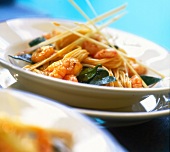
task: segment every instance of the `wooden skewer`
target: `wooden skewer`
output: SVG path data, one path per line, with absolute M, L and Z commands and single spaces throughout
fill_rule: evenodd
M 97 17 L 91 20 L 89 18 L 82 10 L 74 1 L 75 0 L 69 0 L 70 3 L 78 10 L 81 15 L 82 13 L 82 16 L 84 16 L 88 22 L 86 23 L 94 24 L 112 15 L 117 13 L 122 10 L 126 8 L 127 4 L 125 4 L 112 10 L 105 13 L 104 14 Z
M 106 22 L 98 28 L 100 29 L 100 30 L 105 28 L 106 27 L 107 27 L 114 22 L 118 20 L 126 14 L 126 12 L 124 12 L 120 14 L 109 20 L 107 21 L 109 22 Z
M 90 21 L 89 17 L 83 12 L 85 11 L 81 11 L 83 10 L 73 1 L 75 0 L 69 0 L 69 1 L 76 9 L 77 10 L 78 10 L 81 15 L 84 16 L 87 21 Z
M 85 0 L 89 7 L 92 11 L 95 16 L 97 17 L 97 14 L 94 8 L 90 2 L 89 0 Z
M 90 41 L 91 42 L 104 47 L 106 48 L 110 48 L 111 47 L 105 44 L 95 40 L 91 38 L 88 37 L 90 36 L 84 35 L 76 31 L 72 30 L 71 30 L 68 28 L 64 26 L 63 26 L 60 24 L 56 22 L 53 22 L 54 25 L 59 26 L 64 29 L 70 32 L 86 39 Z M 124 15 L 125 14 L 121 14 L 115 18 L 112 19 L 108 21 L 110 22 L 108 22 L 102 26 L 100 26 L 97 30 L 97 31 L 93 31 L 93 33 L 97 32 L 99 30 L 99 31 L 104 28 L 110 24 L 114 22 Z M 85 24 L 84 26 L 86 26 Z
M 119 12 L 126 8 L 127 4 L 125 4 L 112 10 L 105 13 L 104 14 L 97 17 L 91 20 L 91 24 L 92 22 L 93 24 L 98 22 L 106 18 Z
M 89 23 L 97 30 L 100 32 L 100 29 L 99 31 L 97 27 L 93 22 L 92 24 L 91 20 L 86 14 L 77 4 L 77 2 L 76 4 L 74 0 L 69 0 L 69 1 L 79 12 L 88 22 Z M 85 25 L 88 27 L 88 24 Z
M 91 24 L 96 30 L 96 32 L 100 33 L 103 37 L 108 44 L 113 47 L 115 47 L 111 45 L 113 44 L 110 44 L 110 43 L 103 33 L 101 33 L 102 32 L 98 28 L 95 24 L 95 22 L 94 24 L 91 20 L 86 14 L 77 4 L 74 0 L 69 0 L 69 1 L 79 12 L 90 24 L 91 22 Z M 88 0 L 86 0 L 86 2 L 89 6 L 93 13 L 97 16 L 97 14 L 91 4 Z M 104 26 L 102 27 L 105 27 L 117 20 L 124 15 L 120 16 L 120 15 L 112 21 L 107 24 Z
M 110 48 L 111 47 L 105 44 L 95 40 L 95 39 L 90 38 L 86 35 L 84 35 L 78 32 L 73 30 L 61 25 L 62 24 L 56 23 L 58 22 L 53 22 L 54 25 L 59 26 L 67 31 L 68 31 L 79 36 L 84 38 L 98 45 L 102 46 L 106 48 Z M 121 14 L 111 19 L 106 23 L 98 28 L 97 31 L 93 31 L 93 32 L 97 32 L 99 29 L 99 31 L 106 27 L 110 24 L 111 24 L 120 18 L 124 15 L 126 14 L 124 13 Z M 81 23 L 80 26 L 84 26 L 88 28 L 89 29 L 91 28 L 85 24 L 82 25 Z M 80 24 L 76 23 L 74 23 L 78 25 Z
M 40 43 L 39 44 L 32 47 L 28 48 L 24 50 L 24 53 L 30 53 L 36 49 L 42 46 L 50 44 L 55 42 L 58 41 L 58 40 L 63 38 L 69 35 L 71 33 L 67 31 L 67 32 L 62 33 L 61 35 L 55 36 L 51 38 L 50 39 Z M 105 13 L 97 17 L 86 23 L 88 26 L 88 24 L 92 24 L 92 23 L 94 24 L 114 14 L 126 8 L 126 4 L 123 5 L 115 9 Z M 77 27 L 73 29 L 72 30 L 76 31 L 74 30 L 78 30 L 78 29 Z

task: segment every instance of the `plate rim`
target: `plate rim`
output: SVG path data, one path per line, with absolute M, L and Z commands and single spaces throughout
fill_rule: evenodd
M 149 119 L 154 118 L 160 116 L 158 117 L 164 116 L 168 116 L 170 113 L 170 109 L 166 109 L 158 111 L 146 112 L 119 112 L 99 110 L 84 109 L 78 108 L 72 108 L 79 112 L 87 115 L 92 116 L 106 118 L 110 118 L 114 119 L 112 118 L 119 119 L 129 119 L 127 120 L 134 119 Z

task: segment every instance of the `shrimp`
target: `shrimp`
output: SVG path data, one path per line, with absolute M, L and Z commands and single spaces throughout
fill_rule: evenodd
M 39 62 L 51 56 L 55 51 L 53 47 L 51 46 L 43 46 L 39 48 L 34 52 L 33 53 L 31 59 L 32 61 L 36 63 L 37 62 Z
M 143 88 L 142 83 L 141 77 L 140 79 L 137 75 L 133 75 L 130 79 L 131 80 L 132 88 Z
M 111 58 L 119 56 L 118 55 L 117 51 L 111 48 L 112 49 L 103 49 L 98 52 L 94 55 L 94 58 L 100 59 L 105 58 Z
M 130 64 L 136 72 L 140 75 L 146 74 L 147 72 L 146 66 L 145 68 L 143 65 L 142 65 L 136 62 L 136 60 L 132 58 L 130 58 L 130 63 L 129 61 Z M 134 73 L 129 69 L 128 68 L 128 72 L 129 76 L 133 76 Z
M 45 34 L 43 36 L 45 39 L 49 39 L 57 35 L 61 34 L 62 33 L 56 30 L 53 30 L 52 32 Z
M 82 65 L 79 61 L 78 59 L 74 58 L 64 58 L 64 59 L 54 62 L 45 69 L 44 72 L 48 75 L 52 77 L 58 78 L 61 79 L 65 79 L 63 78 L 67 75 L 72 75 L 77 76 L 80 72 L 82 69 Z M 68 77 L 64 78 L 67 79 L 68 79 Z
M 101 50 L 101 47 L 89 41 L 84 41 L 82 44 L 82 48 L 88 51 L 91 56 L 93 57 L 97 52 Z
M 74 75 L 65 75 L 63 79 L 66 80 L 73 81 L 74 82 L 78 82 L 77 77 Z
M 103 47 L 95 44 L 89 41 L 84 41 L 82 44 L 82 48 L 87 50 L 89 52 L 92 57 L 99 51 L 102 49 L 103 49 Z M 91 38 L 97 41 L 104 43 L 106 43 L 106 42 L 102 36 L 102 35 L 95 33 L 97 34 L 94 34 Z
M 36 144 L 38 151 L 43 152 L 53 152 L 52 142 L 51 144 L 50 142 L 51 140 L 49 135 L 48 132 L 47 132 L 42 129 L 37 129 L 37 133 L 36 131 L 37 135 L 36 133 L 37 139 L 37 143 Z

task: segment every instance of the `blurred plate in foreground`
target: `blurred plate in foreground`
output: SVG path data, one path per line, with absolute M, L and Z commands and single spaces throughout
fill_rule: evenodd
M 6 113 L 10 118 L 17 117 L 22 122 L 26 124 L 40 126 L 44 128 L 49 128 L 58 130 L 63 130 L 67 131 L 71 133 L 73 137 L 73 145 L 72 152 L 106 152 L 121 151 L 125 151 L 114 138 L 110 136 L 107 132 L 101 130 L 96 126 L 90 120 L 76 112 L 67 107 L 57 103 L 32 94 L 16 90 L 6 89 L 0 89 L 0 97 L 1 95 L 0 104 L 0 113 Z

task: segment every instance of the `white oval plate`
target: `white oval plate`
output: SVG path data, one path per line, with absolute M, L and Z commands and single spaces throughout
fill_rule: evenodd
M 122 152 L 126 150 L 117 142 L 115 138 L 110 135 L 109 133 L 104 130 L 99 129 L 93 122 L 86 117 L 78 113 L 67 107 L 60 104 L 33 94 L 17 90 L 5 89 L 0 89 L 0 112 L 5 113 L 11 117 L 19 118 L 23 123 L 40 126 L 42 127 L 49 128 L 65 130 L 69 132 L 73 135 L 73 143 L 74 141 L 72 152 L 109 152 L 118 151 Z
M 9 54 L 13 55 L 17 52 L 22 51 L 28 47 L 27 42 L 36 37 L 41 35 L 45 32 L 49 32 L 55 27 L 50 23 L 55 19 L 40 19 L 37 18 L 33 19 L 18 19 L 10 20 L 4 23 L 0 23 L 0 41 L 1 45 L 0 58 L 0 64 L 6 68 L 8 68 L 12 74 L 23 87 L 19 88 L 51 98 L 68 105 L 81 108 L 98 109 L 107 110 L 111 109 L 115 109 L 120 111 L 127 108 L 140 101 L 143 96 L 155 94 L 163 94 L 169 92 L 170 85 L 168 82 L 165 86 L 158 88 L 142 88 L 138 89 L 130 88 L 124 88 L 104 87 L 71 82 L 66 81 L 45 76 L 36 74 L 22 69 L 9 61 L 8 56 Z M 114 29 L 108 29 L 110 33 L 112 33 L 115 38 L 115 43 L 120 47 L 126 50 L 128 54 L 132 56 L 142 60 L 147 65 L 153 68 L 166 75 L 166 76 L 170 76 L 169 63 L 170 63 L 169 54 L 165 49 L 151 42 L 144 39 L 128 33 Z M 67 26 L 73 27 L 74 21 L 70 21 L 56 20 L 59 22 Z
M 125 109 L 128 110 L 123 112 L 107 111 L 85 109 L 75 108 L 75 110 L 79 112 L 87 115 L 94 119 L 94 120 L 96 123 L 96 124 L 107 127 L 114 127 L 127 126 L 139 124 L 149 121 L 155 118 L 161 118 L 159 117 L 169 116 L 170 112 L 170 92 L 169 94 L 157 97 L 156 97 L 152 95 L 147 98 L 143 100 L 139 103 L 134 104 L 130 109 Z

